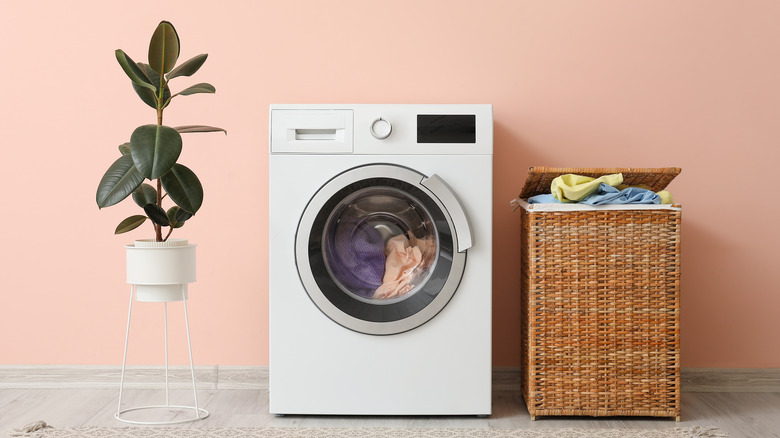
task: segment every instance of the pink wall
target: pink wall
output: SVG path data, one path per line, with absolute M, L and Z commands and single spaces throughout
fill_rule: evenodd
M 141 1 L 120 11 L 113 2 L 78 0 L 71 2 L 4 2 L 0 16 L 2 164 L 5 173 L 0 231 L 4 249 L 0 254 L 0 364 L 115 364 L 120 363 L 129 288 L 124 282 L 124 244 L 149 232 L 113 237 L 114 225 L 136 210 L 130 203 L 99 211 L 93 198 L 97 182 L 135 126 L 154 122 L 154 113 L 136 98 L 112 54 L 119 47 L 143 61 L 149 37 L 160 19 L 172 20 L 181 35 L 183 59 L 207 51 L 210 59 L 193 79 L 178 79 L 179 85 L 205 81 L 215 84 L 217 95 L 181 97 L 167 112 L 168 125 L 204 123 L 225 127 L 230 135 L 186 136 L 183 162 L 197 172 L 206 187 L 206 202 L 198 217 L 177 234 L 199 244 L 199 281 L 191 287 L 190 313 L 197 364 L 267 365 L 267 190 L 267 110 L 269 103 L 493 103 L 495 116 L 494 271 L 494 363 L 498 366 L 519 365 L 519 215 L 510 212 L 507 202 L 519 192 L 529 166 L 680 166 L 684 172 L 669 188 L 684 206 L 683 313 L 683 365 L 689 367 L 779 367 L 780 285 L 777 274 L 778 206 L 775 193 L 780 133 L 780 26 L 780 4 L 773 1 L 504 1 L 422 0 L 366 1 Z M 158 339 L 162 310 L 138 305 L 130 353 L 134 363 L 160 363 L 162 346 L 142 339 Z M 171 322 L 180 321 L 179 306 L 172 306 Z M 171 360 L 184 363 L 186 357 L 176 349 Z

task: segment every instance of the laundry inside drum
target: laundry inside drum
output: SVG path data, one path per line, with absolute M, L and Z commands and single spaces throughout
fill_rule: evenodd
M 323 232 L 323 255 L 328 272 L 342 290 L 356 299 L 374 304 L 390 304 L 406 299 L 421 289 L 435 268 L 438 252 L 437 231 L 429 213 L 418 199 L 405 191 L 393 187 L 375 186 L 358 190 L 347 197 L 334 207 L 326 222 Z

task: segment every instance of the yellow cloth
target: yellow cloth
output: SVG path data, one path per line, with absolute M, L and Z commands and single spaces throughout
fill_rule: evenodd
M 552 182 L 551 187 L 552 195 L 561 202 L 576 202 L 580 201 L 596 191 L 602 182 L 612 186 L 618 186 L 623 182 L 623 178 L 622 174 L 616 174 L 606 175 L 596 178 L 572 174 L 567 174 L 556 177 Z
M 661 200 L 661 204 L 671 204 L 673 203 L 673 199 L 672 195 L 669 191 L 663 190 L 655 193 L 660 196 Z

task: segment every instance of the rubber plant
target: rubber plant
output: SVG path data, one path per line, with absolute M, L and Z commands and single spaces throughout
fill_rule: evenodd
M 174 229 L 182 227 L 199 209 L 203 201 L 203 187 L 194 172 L 177 161 L 182 150 L 182 133 L 227 132 L 222 128 L 200 125 L 170 127 L 163 124 L 163 113 L 175 97 L 206 93 L 215 93 L 215 87 L 207 83 L 198 83 L 173 94 L 169 87 L 170 81 L 178 77 L 188 77 L 197 72 L 207 59 L 208 54 L 200 54 L 177 66 L 180 50 L 180 39 L 171 22 L 161 21 L 153 34 L 149 45 L 148 64 L 133 61 L 122 49 L 114 51 L 117 61 L 130 80 L 133 88 L 142 101 L 156 110 L 156 123 L 137 127 L 132 133 L 128 142 L 119 145 L 120 156 L 106 171 L 97 187 L 96 200 L 99 208 L 112 206 L 131 196 L 135 203 L 143 209 L 144 215 L 134 215 L 125 219 L 116 227 L 115 234 L 125 233 L 139 227 L 148 219 L 153 223 L 156 241 L 166 241 Z M 166 210 L 162 204 L 166 197 L 175 204 Z M 169 228 L 164 236 L 163 228 Z

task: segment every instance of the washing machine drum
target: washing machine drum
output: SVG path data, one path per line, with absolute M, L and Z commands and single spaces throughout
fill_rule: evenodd
M 429 177 L 407 168 L 391 165 L 368 165 L 348 170 L 329 181 L 314 195 L 302 216 L 296 236 L 296 257 L 299 274 L 305 289 L 316 306 L 333 321 L 349 329 L 372 335 L 388 335 L 404 332 L 420 326 L 438 314 L 455 294 L 465 267 L 466 249 L 471 243 L 470 227 L 462 207 L 449 187 L 436 175 Z

